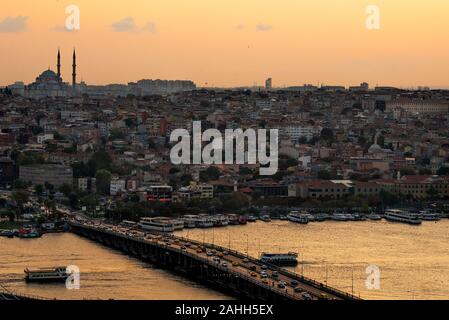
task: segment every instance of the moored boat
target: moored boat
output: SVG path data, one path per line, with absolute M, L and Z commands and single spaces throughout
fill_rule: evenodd
M 294 266 L 298 265 L 298 255 L 297 253 L 289 252 L 291 253 L 284 254 L 280 254 L 262 253 L 261 258 L 260 257 L 261 262 L 278 266 Z
M 391 222 L 396 222 L 405 223 L 413 225 L 418 225 L 422 224 L 422 222 L 417 214 L 413 214 L 403 210 L 395 209 L 387 209 L 385 215 L 385 219 Z
M 170 233 L 175 231 L 175 227 L 173 223 L 170 221 L 165 219 L 151 218 L 142 218 L 139 224 L 139 225 L 143 230 L 151 232 L 166 233 Z
M 14 236 L 14 232 L 10 230 L 0 230 L 0 237 L 2 237 L 13 238 Z
M 296 223 L 303 224 L 308 224 L 309 222 L 308 218 L 307 217 L 296 212 L 291 212 L 287 217 L 289 221 Z
M 25 276 L 25 282 L 41 282 L 43 283 L 48 282 L 65 282 L 69 276 L 69 274 L 66 267 L 54 267 L 55 268 L 26 269 L 24 270 Z

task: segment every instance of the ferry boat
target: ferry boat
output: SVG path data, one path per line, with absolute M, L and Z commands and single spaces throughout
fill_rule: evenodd
M 252 222 L 250 223 L 255 222 L 257 221 L 257 218 L 256 217 L 251 215 L 252 216 L 248 216 L 247 221 L 248 222 Z
M 288 220 L 295 223 L 306 224 L 310 223 L 309 222 L 308 218 L 305 216 L 295 212 L 291 212 L 287 217 Z
M 227 217 L 222 215 L 218 215 L 213 217 L 214 227 L 223 227 L 228 226 L 229 222 Z
M 142 229 L 148 231 L 152 232 L 169 233 L 174 232 L 175 230 L 174 224 L 172 222 L 165 219 L 151 218 L 144 218 L 140 221 L 139 225 Z
M 350 220 L 348 215 L 345 214 L 335 213 L 331 216 L 331 219 L 334 221 L 348 221 Z
M 424 221 L 439 221 L 441 220 L 441 216 L 437 213 L 433 213 L 429 211 L 423 210 L 425 211 L 420 211 L 419 214 L 420 219 Z
M 291 253 L 283 254 L 278 254 L 262 253 L 261 258 L 260 257 L 261 262 L 278 266 L 294 266 L 298 265 L 298 255 L 297 253 L 289 252 Z
M 185 228 L 192 229 L 196 228 L 197 226 L 196 224 L 197 216 L 193 215 L 187 215 L 183 217 L 184 225 Z
M 54 268 L 26 269 L 24 270 L 25 276 L 25 281 L 28 282 L 64 282 L 68 279 L 69 274 L 66 267 L 54 267 Z
M 366 217 L 369 219 L 374 221 L 378 221 L 382 220 L 382 216 L 380 215 L 374 214 L 370 214 Z
M 235 214 L 230 214 L 226 217 L 228 217 L 229 225 L 239 225 L 239 222 L 240 216 Z
M 315 215 L 315 221 L 319 222 L 323 222 L 327 220 L 330 217 L 326 214 L 319 214 Z
M 19 230 L 17 235 L 19 238 L 26 239 L 30 239 L 37 238 L 41 237 L 41 235 L 36 229 L 32 228 L 24 228 Z
M 14 236 L 14 232 L 9 230 L 0 230 L 0 237 L 4 237 L 13 238 Z
M 354 217 L 355 221 L 366 221 L 367 219 L 367 217 L 365 215 L 361 214 L 355 214 Z
M 197 220 L 196 222 L 196 226 L 200 228 L 211 228 L 215 225 L 214 224 L 213 218 L 207 215 L 199 215 Z
M 393 209 L 387 209 L 385 215 L 385 219 L 392 222 L 398 222 L 405 223 L 413 225 L 418 225 L 422 224 L 422 221 L 420 220 L 418 215 L 409 213 L 409 212 L 403 210 Z

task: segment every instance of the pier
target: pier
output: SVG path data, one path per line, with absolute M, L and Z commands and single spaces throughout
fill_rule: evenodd
M 148 234 L 131 229 L 123 230 L 117 230 L 115 226 L 104 224 L 82 223 L 77 221 L 70 221 L 71 231 L 76 234 L 138 258 L 160 267 L 180 273 L 189 278 L 228 293 L 235 297 L 274 301 L 291 300 L 304 300 L 305 296 L 309 296 L 314 300 L 324 299 L 329 300 L 359 300 L 359 298 L 311 279 L 272 265 L 266 265 L 268 273 L 277 272 L 278 276 L 264 279 L 259 275 L 264 265 L 261 261 L 238 252 L 221 247 L 171 235 L 162 235 Z

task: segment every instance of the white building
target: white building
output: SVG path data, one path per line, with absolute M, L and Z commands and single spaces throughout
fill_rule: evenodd
M 110 193 L 113 197 L 114 196 L 121 192 L 126 190 L 126 180 L 117 178 L 113 178 L 111 181 L 110 186 Z
M 298 124 L 290 123 L 292 124 L 286 124 L 282 127 L 280 129 L 280 133 L 285 135 L 289 137 L 289 138 L 293 140 L 297 140 L 301 138 L 305 138 L 308 140 L 312 139 L 312 138 L 320 136 L 322 129 L 323 128 L 319 126 L 315 126 Z
M 54 134 L 50 133 L 45 133 L 47 134 L 39 134 L 37 137 L 37 143 L 42 145 L 43 144 L 47 141 L 55 140 L 54 139 Z

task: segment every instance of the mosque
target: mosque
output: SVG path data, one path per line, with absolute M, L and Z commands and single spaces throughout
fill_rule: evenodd
M 53 98 L 60 97 L 71 97 L 79 95 L 77 88 L 76 75 L 76 50 L 73 51 L 72 78 L 72 82 L 71 84 L 63 82 L 61 75 L 61 56 L 60 51 L 58 48 L 57 61 L 57 73 L 49 69 L 41 73 L 34 82 L 28 85 L 24 86 L 24 95 L 29 98 L 39 99 L 49 97 Z

